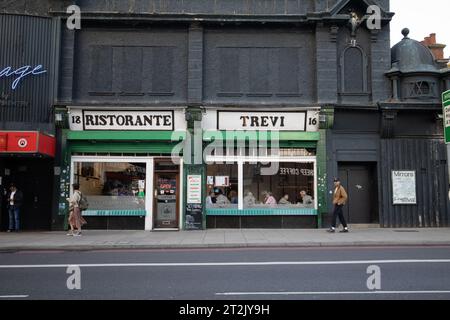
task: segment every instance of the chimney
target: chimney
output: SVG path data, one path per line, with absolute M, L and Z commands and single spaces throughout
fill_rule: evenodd
M 425 37 L 425 38 L 421 43 L 429 48 L 433 54 L 437 63 L 445 67 L 450 60 L 449 58 L 444 58 L 444 49 L 447 45 L 437 43 L 436 40 L 436 34 L 432 33 L 429 37 Z

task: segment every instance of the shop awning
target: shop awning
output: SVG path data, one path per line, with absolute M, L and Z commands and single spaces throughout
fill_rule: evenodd
M 12 155 L 16 154 L 35 155 L 40 155 L 54 157 L 55 155 L 55 137 L 36 131 L 0 131 L 0 155 Z
M 218 138 L 222 138 L 224 140 L 243 140 L 258 139 L 256 140 L 265 139 L 270 140 L 272 137 L 275 138 L 277 134 L 280 141 L 320 141 L 320 132 L 309 132 L 287 131 L 281 131 L 276 134 L 272 132 L 256 131 L 250 132 L 252 131 L 205 131 L 203 135 L 203 140 L 207 141 L 211 141 Z
M 210 142 L 218 139 L 222 139 L 222 141 L 257 141 L 266 140 L 270 146 L 271 139 L 278 137 L 280 147 L 283 148 L 289 147 L 298 148 L 300 147 L 305 148 L 315 148 L 321 136 L 319 132 L 310 132 L 288 131 L 281 131 L 275 134 L 271 132 L 257 131 L 205 131 L 203 135 L 203 140 Z
M 147 140 L 158 141 L 171 141 L 173 137 L 178 141 L 186 137 L 186 131 L 106 131 L 100 130 L 96 131 L 92 131 L 68 131 L 67 136 L 68 141 L 69 140 L 120 140 L 143 141 Z

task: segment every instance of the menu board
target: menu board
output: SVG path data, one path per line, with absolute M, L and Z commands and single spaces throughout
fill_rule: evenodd
M 188 230 L 201 230 L 202 228 L 203 217 L 202 212 L 202 205 L 200 204 L 187 204 L 186 208 L 185 223 L 185 229 Z
M 202 200 L 201 191 L 202 182 L 201 184 L 202 179 L 201 175 L 188 175 L 187 178 L 187 203 L 192 204 L 201 204 Z

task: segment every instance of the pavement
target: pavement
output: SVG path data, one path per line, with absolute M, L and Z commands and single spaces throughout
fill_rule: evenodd
M 162 249 L 177 248 L 228 248 L 251 247 L 314 247 L 359 246 L 431 246 L 450 245 L 450 228 L 391 229 L 385 228 L 351 228 L 349 233 L 328 234 L 325 229 L 211 229 L 199 231 L 126 231 L 98 230 L 86 230 L 81 237 L 66 236 L 66 232 L 40 232 L 0 233 L 0 251 L 35 250 L 93 250 L 116 249 L 149 249 L 158 248 Z

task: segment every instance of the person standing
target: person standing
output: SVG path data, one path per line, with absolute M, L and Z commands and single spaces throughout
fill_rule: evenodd
M 333 195 L 333 201 L 334 209 L 333 213 L 332 224 L 328 232 L 334 233 L 336 228 L 337 217 L 338 217 L 343 226 L 343 230 L 339 231 L 344 233 L 349 232 L 348 227 L 343 214 L 343 208 L 346 203 L 348 196 L 346 191 L 343 186 L 341 186 L 339 178 L 335 178 L 334 183 L 335 189 Z
M 81 192 L 79 189 L 79 184 L 76 183 L 72 185 L 74 191 L 71 197 L 68 198 L 69 204 L 69 217 L 68 221 L 70 226 L 70 232 L 66 235 L 71 236 L 81 236 L 81 228 L 83 224 L 87 223 L 81 215 L 80 203 L 82 196 Z M 75 233 L 73 229 L 78 229 Z
M 23 193 L 19 190 L 17 188 L 15 184 L 11 182 L 10 187 L 10 191 L 7 196 L 6 201 L 7 199 L 7 205 L 9 216 L 9 227 L 8 232 L 14 231 L 19 232 L 20 228 L 20 209 L 22 205 L 23 201 Z

